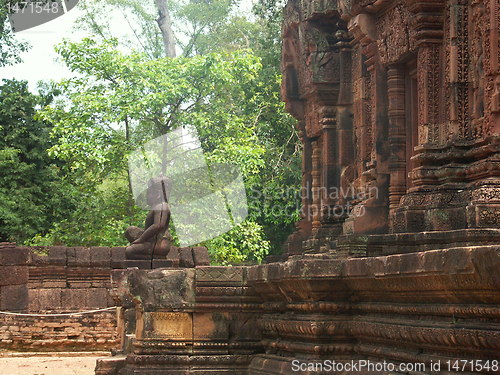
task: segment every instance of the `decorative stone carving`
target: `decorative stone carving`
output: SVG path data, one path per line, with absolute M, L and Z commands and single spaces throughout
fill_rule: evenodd
M 377 44 L 381 61 L 384 64 L 395 63 L 404 58 L 406 54 L 415 50 L 416 44 L 413 25 L 413 15 L 402 3 L 398 3 L 379 18 L 376 25 L 377 31 Z

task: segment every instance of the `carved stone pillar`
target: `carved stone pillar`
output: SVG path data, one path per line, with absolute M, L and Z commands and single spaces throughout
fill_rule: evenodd
M 486 88 L 492 92 L 492 97 L 490 100 L 486 94 L 486 115 L 491 107 L 491 116 L 487 121 L 488 134 L 500 134 L 500 38 L 499 34 L 500 24 L 500 2 L 497 0 L 485 0 L 485 10 L 486 14 L 489 19 L 487 33 L 484 43 L 485 45 L 484 50 L 486 55 L 485 62 L 485 71 L 487 78 Z
M 344 233 L 384 233 L 387 229 L 388 205 L 388 151 L 387 86 L 385 68 L 381 65 L 376 43 L 377 37 L 374 17 L 368 14 L 360 14 L 349 21 L 349 29 L 354 37 L 352 48 L 362 54 L 361 58 L 353 62 L 353 73 L 355 124 L 357 139 L 357 157 L 362 163 L 361 172 L 356 183 L 360 190 L 351 212 L 344 225 Z
M 313 232 L 317 230 L 321 225 L 320 219 L 321 215 L 321 168 L 320 164 L 321 150 L 317 140 L 312 142 L 312 169 L 311 173 L 312 181 L 312 186 L 311 190 L 312 196 L 312 203 L 310 207 L 310 211 L 308 213 L 312 222 L 312 226 Z
M 338 43 L 340 50 L 340 72 L 341 70 L 339 94 L 337 109 L 338 137 L 339 151 L 338 155 L 339 167 L 339 183 L 340 189 L 343 193 L 342 203 L 344 206 L 343 213 L 348 214 L 350 203 L 355 198 L 353 188 L 355 168 L 354 163 L 354 154 L 353 119 L 352 106 L 353 102 L 352 83 L 352 56 L 350 43 L 344 41 Z
M 393 65 L 388 68 L 387 75 L 389 103 L 388 107 L 390 156 L 389 161 L 390 180 L 389 191 L 389 218 L 390 224 L 395 210 L 398 206 L 401 198 L 406 192 L 406 138 L 405 93 L 405 71 L 401 66 Z
M 440 65 L 442 52 L 441 41 L 436 41 L 436 43 L 425 43 L 420 45 L 418 50 L 417 65 L 418 95 L 418 130 L 419 144 L 424 144 L 428 143 L 435 144 L 439 144 L 443 137 L 448 135 L 447 134 L 440 138 L 439 119 L 439 95 L 441 88 L 441 82 Z
M 323 115 L 321 120 L 322 132 L 322 170 L 321 187 L 320 191 L 322 206 L 329 209 L 329 207 L 338 203 L 338 202 L 330 196 L 331 189 L 339 187 L 339 176 L 338 139 L 337 124 L 334 108 L 327 108 L 329 109 L 333 109 L 333 111 L 327 111 Z M 328 211 L 324 213 L 328 216 Z
M 469 8 L 467 0 L 452 0 L 450 7 L 450 84 L 451 91 L 450 114 L 450 118 L 452 126 L 452 132 L 462 139 L 472 138 L 470 122 L 470 109 L 469 66 L 470 62 L 469 55 Z
M 312 146 L 311 141 L 306 135 L 304 130 L 301 130 L 299 134 L 301 141 L 303 145 L 302 164 L 302 187 L 301 191 L 302 211 L 303 217 L 307 217 L 307 212 L 309 212 L 312 199 L 311 186 L 312 188 Z M 300 129 L 304 129 L 304 121 L 301 121 Z

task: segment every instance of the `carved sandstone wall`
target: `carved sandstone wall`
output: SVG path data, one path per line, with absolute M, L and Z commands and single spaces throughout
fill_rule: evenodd
M 334 242 L 339 235 L 464 230 L 479 228 L 499 229 L 500 205 L 500 97 L 499 0 L 373 0 L 290 0 L 285 8 L 284 39 L 282 62 L 284 77 L 282 89 L 287 108 L 297 119 L 304 147 L 303 174 L 303 219 L 298 225 L 300 230 L 289 239 L 288 253 L 335 250 Z
M 499 361 L 500 345 L 500 277 L 497 271 L 500 266 L 500 248 L 496 248 L 464 247 L 413 253 L 362 258 L 334 259 L 326 255 L 311 255 L 292 258 L 285 262 L 248 267 L 199 267 L 189 270 L 172 269 L 115 271 L 113 277 L 117 297 L 121 304 L 120 333 L 124 356 L 99 361 L 95 374 L 104 375 L 231 374 L 254 375 L 323 374 L 323 372 L 293 370 L 293 361 L 308 362 L 366 360 L 393 363 L 396 369 L 400 363 L 422 363 L 430 374 L 430 363 L 460 360 L 472 361 Z M 466 373 L 498 373 L 499 367 L 481 371 L 467 367 Z M 459 374 L 464 372 L 443 367 L 443 373 Z M 375 374 L 393 374 L 397 372 L 375 370 Z M 347 373 L 371 373 L 366 369 Z

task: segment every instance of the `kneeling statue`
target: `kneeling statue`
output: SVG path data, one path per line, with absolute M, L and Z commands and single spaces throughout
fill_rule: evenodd
M 168 181 L 165 177 L 157 177 L 150 180 L 146 191 L 148 204 L 151 209 L 146 218 L 144 229 L 134 226 L 127 228 L 125 235 L 131 244 L 126 249 L 126 259 L 133 260 L 148 260 L 152 259 L 165 258 L 170 250 L 171 246 L 171 237 L 169 232 L 170 212 L 167 202 L 166 191 L 167 191 Z

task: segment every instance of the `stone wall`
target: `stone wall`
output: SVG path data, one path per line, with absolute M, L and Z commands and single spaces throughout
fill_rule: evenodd
M 51 351 L 58 350 L 66 351 L 77 350 L 109 350 L 117 345 L 116 326 L 116 314 L 114 309 L 81 315 L 43 316 L 47 314 L 65 314 L 111 307 L 115 305 L 110 295 L 110 276 L 112 269 L 125 267 L 124 248 L 109 248 L 105 247 L 79 248 L 54 247 L 42 248 L 17 247 L 13 244 L 1 244 L 0 249 L 0 305 L 2 311 L 33 315 L 0 315 L 1 322 L 0 333 L 0 349 L 19 350 Z M 40 255 L 43 251 L 48 255 Z
M 0 349 L 21 350 L 63 350 L 107 350 L 116 347 L 118 342 L 116 314 L 113 309 L 80 315 L 43 316 L 47 314 L 65 314 L 114 307 L 115 303 L 110 293 L 111 287 L 111 274 L 113 270 L 122 270 L 131 267 L 146 269 L 172 266 L 171 260 L 157 259 L 153 261 L 133 261 L 125 260 L 125 247 L 64 247 L 60 246 L 46 247 L 19 247 L 10 243 L 0 243 L 0 311 L 27 314 L 34 314 L 39 316 L 10 315 L 0 314 Z M 208 265 L 209 261 L 207 250 L 203 246 L 192 248 L 174 248 L 176 264 L 188 268 L 197 265 Z
M 22 316 L 5 316 L 1 318 L 0 337 L 0 348 L 18 351 L 86 351 L 109 350 L 117 346 L 116 323 L 116 311 L 108 311 L 78 316 L 50 316 L 44 317 Z

